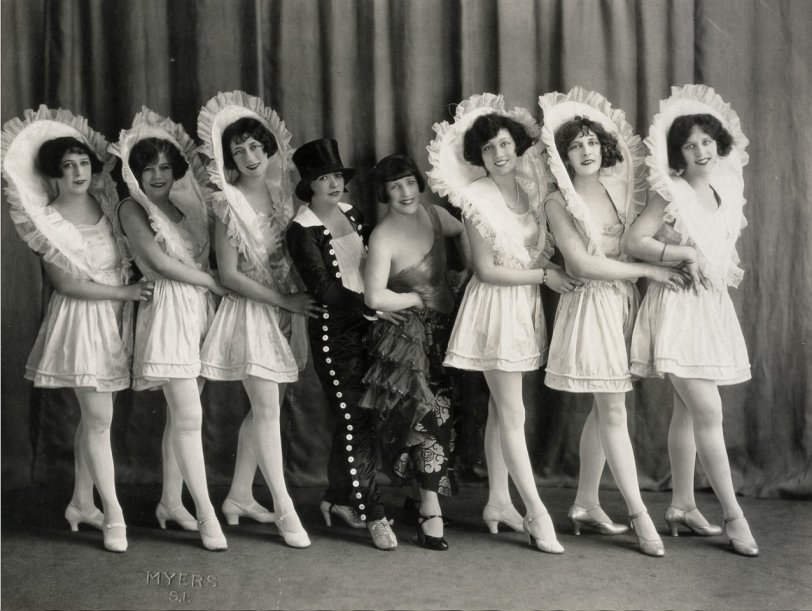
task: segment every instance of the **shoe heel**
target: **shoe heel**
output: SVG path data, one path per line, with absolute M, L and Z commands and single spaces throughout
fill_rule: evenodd
M 669 528 L 669 532 L 670 536 L 674 537 L 678 537 L 678 523 L 673 521 L 667 520 L 666 521 Z
M 166 530 L 166 520 L 160 517 L 158 517 L 157 520 L 161 529 L 164 530 Z
M 70 520 L 68 520 L 69 525 L 72 532 L 78 532 L 78 522 L 73 522 Z
M 239 524 L 239 517 L 237 514 L 225 513 L 224 512 L 224 516 L 227 524 L 231 526 L 235 526 Z
M 332 522 L 330 513 L 330 509 L 331 505 L 326 501 L 322 501 L 320 505 L 320 510 L 323 516 L 325 523 L 327 527 L 332 527 Z
M 484 520 L 490 533 L 494 535 L 498 534 L 498 527 L 499 521 L 497 520 Z
M 572 531 L 575 535 L 576 537 L 580 537 L 581 535 L 581 524 L 574 518 L 570 518 L 570 522 L 572 522 Z

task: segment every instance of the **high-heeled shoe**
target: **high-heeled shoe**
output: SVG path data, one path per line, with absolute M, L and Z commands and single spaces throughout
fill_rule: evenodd
M 745 520 L 744 514 L 733 517 L 724 519 L 724 531 L 728 538 L 734 552 L 740 555 L 751 557 L 755 557 L 759 555 L 759 550 L 756 542 L 753 538 L 749 541 L 744 541 L 731 537 L 727 530 L 727 527 L 729 523 L 739 520 Z
M 239 525 L 239 517 L 247 517 L 259 523 L 271 523 L 275 521 L 275 514 L 258 503 L 254 500 L 248 505 L 239 504 L 230 497 L 226 497 L 221 507 L 222 512 L 226 519 L 227 524 L 232 525 Z
M 655 539 L 644 539 L 634 526 L 634 521 L 648 515 L 647 510 L 644 510 L 629 516 L 630 526 L 636 537 L 637 537 L 639 549 L 643 554 L 654 557 L 663 557 L 665 552 L 663 542 L 659 536 Z
M 722 529 L 720 526 L 708 523 L 696 506 L 686 511 L 671 505 L 666 509 L 665 516 L 665 520 L 669 528 L 671 537 L 678 537 L 678 526 L 683 525 L 695 534 L 701 536 L 714 536 L 722 534 Z
M 166 529 L 166 525 L 167 521 L 176 523 L 179 527 L 185 530 L 194 532 L 198 531 L 198 524 L 196 519 L 187 511 L 183 505 L 179 505 L 171 509 L 168 508 L 160 501 L 155 510 L 155 515 L 161 529 Z
M 95 507 L 93 507 L 93 513 L 87 513 L 81 510 L 72 503 L 67 506 L 64 515 L 70 526 L 71 531 L 76 532 L 80 523 L 83 523 L 103 531 L 104 514 Z
M 104 522 L 103 527 L 103 531 L 104 547 L 109 551 L 122 553 L 126 551 L 128 546 L 126 535 L 126 525 L 120 522 L 108 524 Z
M 227 549 L 227 542 L 216 516 L 213 515 L 198 521 L 198 527 L 203 545 L 207 550 L 214 551 L 221 551 Z
M 535 547 L 543 552 L 553 554 L 560 554 L 564 552 L 563 546 L 555 539 L 548 541 L 543 539 L 541 531 L 541 524 L 536 521 L 545 516 L 549 518 L 549 514 L 545 512 L 531 518 L 527 514 L 523 521 L 523 529 L 528 535 L 528 539 L 530 547 Z M 538 534 L 532 532 L 534 523 L 538 524 Z
M 609 521 L 602 521 L 592 517 L 588 514 L 596 509 L 600 509 L 600 504 L 587 509 L 573 503 L 568 512 L 568 517 L 573 526 L 574 534 L 579 537 L 582 526 L 589 527 L 604 535 L 615 535 L 622 534 L 628 531 L 629 527 L 624 524 L 616 523 Z
M 338 516 L 351 528 L 361 529 L 365 528 L 366 524 L 359 516 L 355 509 L 349 506 L 330 503 L 329 501 L 323 500 L 320 504 L 320 510 L 327 526 L 330 527 L 332 526 L 331 514 Z
M 294 509 L 290 509 L 288 512 L 276 518 L 276 525 L 286 544 L 291 547 L 302 549 L 310 546 L 311 542 L 298 517 Z
M 422 527 L 424 523 L 432 519 L 442 519 L 442 515 L 433 515 L 423 516 L 422 514 L 418 517 L 417 536 L 417 542 L 423 547 L 430 550 L 439 551 L 444 551 L 448 549 L 449 545 L 443 536 L 437 537 L 426 534 Z
M 376 548 L 387 551 L 397 548 L 397 539 L 387 518 L 384 517 L 378 520 L 370 520 L 366 522 L 366 526 L 372 536 L 373 542 Z
M 516 532 L 524 532 L 525 529 L 522 517 L 512 504 L 505 505 L 500 507 L 490 504 L 486 504 L 483 510 L 482 517 L 487 526 L 490 534 L 498 534 L 498 525 L 501 523 L 510 528 Z

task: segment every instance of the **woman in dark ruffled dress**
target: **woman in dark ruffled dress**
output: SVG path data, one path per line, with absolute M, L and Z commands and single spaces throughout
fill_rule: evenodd
M 427 549 L 444 550 L 449 547 L 443 536 L 443 523 L 438 494 L 450 495 L 453 487 L 452 464 L 453 388 L 448 372 L 442 365 L 453 321 L 454 296 L 446 279 L 445 237 L 457 238 L 466 263 L 470 257 L 463 225 L 441 207 L 420 202 L 425 185 L 424 178 L 412 160 L 404 155 L 390 155 L 379 162 L 372 173 L 378 200 L 389 205 L 389 212 L 373 231 L 365 271 L 365 301 L 370 308 L 384 312 L 400 311 L 407 318 L 400 325 L 381 319 L 372 328 L 370 350 L 373 362 L 364 379 L 369 387 L 360 405 L 379 411 L 380 439 L 386 466 L 394 477 L 406 480 L 414 477 L 419 485 L 421 498 L 417 541 Z

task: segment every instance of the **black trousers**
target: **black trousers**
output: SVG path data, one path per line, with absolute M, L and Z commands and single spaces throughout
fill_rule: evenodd
M 368 355 L 364 341 L 369 323 L 360 315 L 340 315 L 330 312 L 309 321 L 309 333 L 314 365 L 332 413 L 336 420 L 328 466 L 328 488 L 324 497 L 328 502 L 340 505 L 349 505 L 356 509 L 362 520 L 378 520 L 386 515 L 375 480 L 377 459 L 376 424 L 376 412 L 358 406 L 365 389 L 362 380 L 368 366 Z

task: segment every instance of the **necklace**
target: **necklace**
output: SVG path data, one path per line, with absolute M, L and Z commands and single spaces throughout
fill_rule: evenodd
M 508 209 L 514 210 L 518 207 L 520 199 L 520 193 L 518 184 L 518 180 L 514 174 L 514 178 L 516 193 L 516 197 L 515 201 L 512 206 L 504 196 L 500 187 L 496 183 L 490 175 L 489 177 L 494 184 L 499 190 L 505 204 Z

